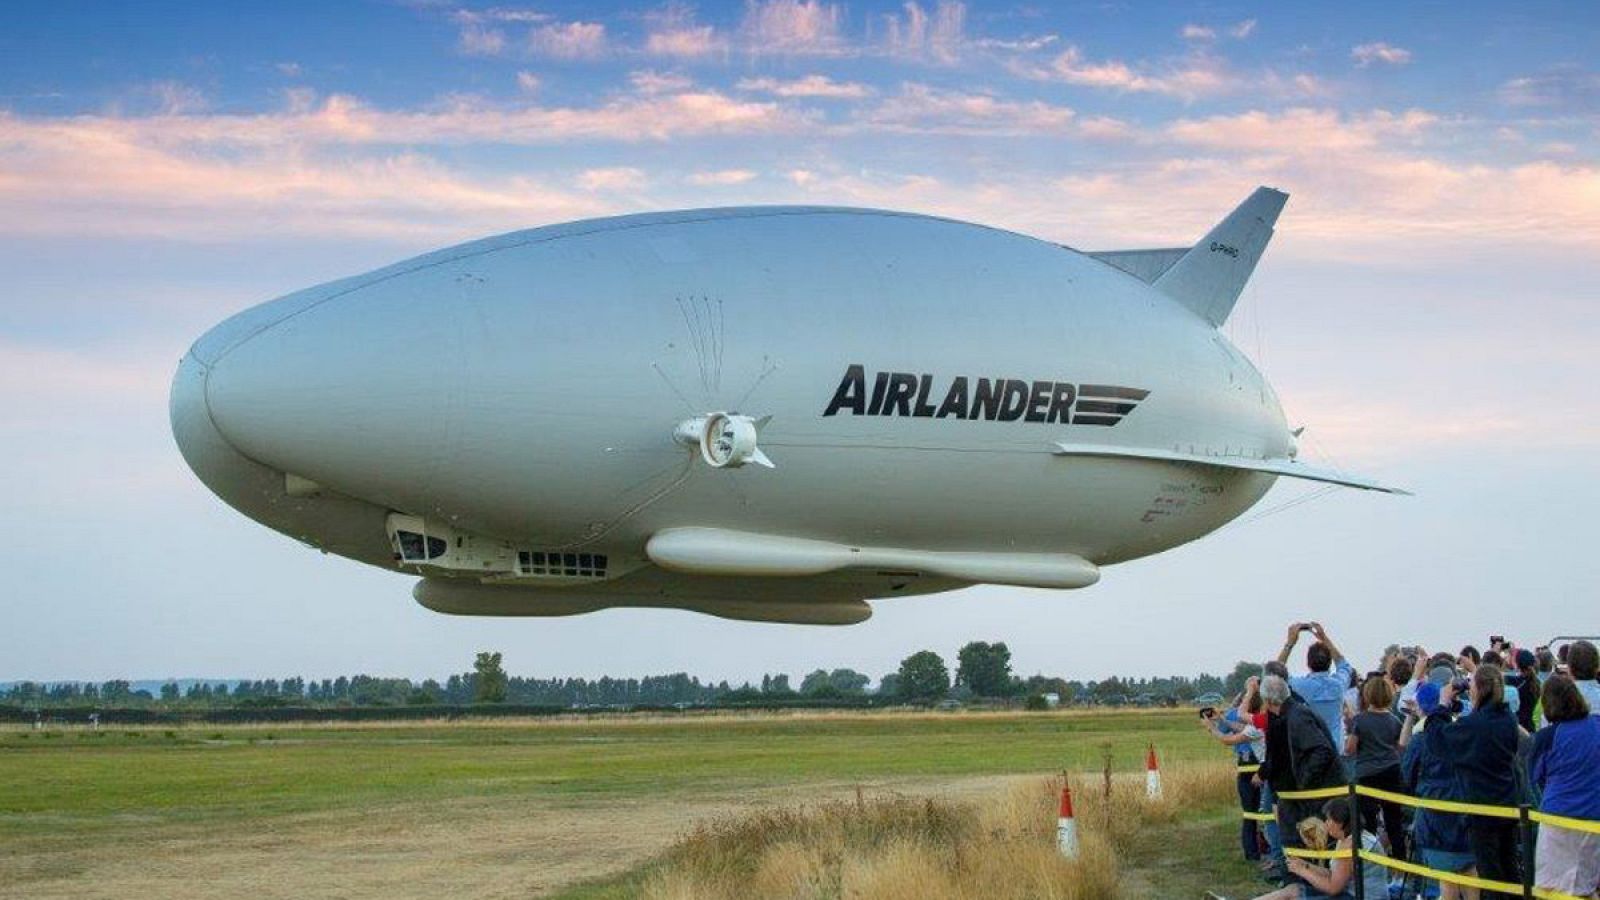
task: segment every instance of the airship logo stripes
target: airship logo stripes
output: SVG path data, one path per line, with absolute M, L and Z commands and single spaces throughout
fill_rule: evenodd
M 1079 387 L 1078 398 L 1073 411 L 1072 424 L 1084 424 L 1114 426 L 1133 410 L 1149 394 L 1146 390 L 1117 386 L 1084 384 Z
M 1129 414 L 1150 394 L 1147 390 L 1121 386 L 1037 380 L 955 377 L 947 383 L 926 373 L 876 372 L 870 382 L 863 364 L 850 364 L 822 416 L 834 416 L 846 411 L 852 415 L 1027 422 L 1068 425 L 1114 426 Z

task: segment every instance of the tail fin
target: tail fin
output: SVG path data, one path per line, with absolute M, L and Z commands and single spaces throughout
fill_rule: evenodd
M 1273 233 L 1273 227 L 1288 198 L 1287 193 L 1261 186 L 1201 240 L 1153 282 L 1154 287 L 1183 304 L 1214 326 L 1221 326 L 1228 317 Z

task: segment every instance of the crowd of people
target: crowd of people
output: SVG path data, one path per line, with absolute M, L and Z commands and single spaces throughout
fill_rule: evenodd
M 1529 866 L 1535 886 L 1580 897 L 1600 897 L 1600 834 L 1544 823 L 1538 825 L 1532 854 L 1525 854 L 1519 818 L 1424 809 L 1363 794 L 1355 805 L 1347 796 L 1313 800 L 1297 798 L 1296 793 L 1357 785 L 1397 794 L 1491 807 L 1529 808 L 1572 819 L 1600 822 L 1600 652 L 1590 640 L 1527 648 L 1494 636 L 1485 652 L 1468 645 L 1456 653 L 1431 653 L 1419 646 L 1390 646 L 1375 669 L 1359 674 L 1319 623 L 1292 623 L 1281 648 L 1225 710 L 1202 710 L 1202 724 L 1238 756 L 1238 793 L 1243 812 L 1266 814 L 1241 819 L 1241 850 L 1278 887 L 1262 898 L 1355 897 L 1357 870 L 1347 855 L 1321 863 L 1284 854 L 1284 848 L 1349 850 L 1356 841 L 1366 850 L 1440 871 L 1520 885 Z M 1359 875 L 1366 900 L 1515 896 L 1411 876 L 1366 862 Z M 1309 634 L 1304 674 L 1291 674 L 1288 666 L 1296 646 Z

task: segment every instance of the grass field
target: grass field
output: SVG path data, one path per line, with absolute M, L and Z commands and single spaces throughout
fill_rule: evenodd
M 0 897 L 355 896 L 540 896 L 563 892 L 624 897 L 631 876 L 696 823 L 767 807 L 814 803 L 863 791 L 979 797 L 1003 790 L 1008 778 L 1100 770 L 1108 753 L 1121 772 L 1141 769 L 1146 742 L 1154 742 L 1167 762 L 1215 760 L 1222 754 L 1185 711 L 1140 712 L 776 714 L 632 717 L 425 724 L 0 731 Z M 1221 810 L 1172 827 L 1206 831 L 1202 853 L 1231 859 L 1236 819 Z M 1204 879 L 1238 879 L 1243 869 L 1207 866 Z

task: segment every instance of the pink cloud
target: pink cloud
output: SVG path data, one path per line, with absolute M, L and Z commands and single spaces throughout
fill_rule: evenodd
M 884 15 L 885 33 L 884 47 L 891 56 L 915 59 L 927 59 L 950 65 L 958 60 L 966 42 L 965 29 L 967 10 L 965 4 L 951 0 L 940 0 L 930 13 L 914 0 L 903 4 L 903 14 Z
M 1412 51 L 1383 42 L 1372 42 L 1352 47 L 1351 56 L 1359 67 L 1366 67 L 1376 63 L 1399 66 L 1409 63 L 1412 58 Z
M 605 54 L 609 48 L 605 24 L 577 21 L 563 23 L 543 25 L 530 32 L 528 45 L 531 52 L 537 55 L 569 60 L 597 58 Z
M 637 190 L 645 185 L 647 178 L 642 170 L 632 167 L 610 167 L 585 170 L 579 174 L 577 182 L 584 190 L 592 192 Z
M 843 12 L 840 6 L 815 0 L 747 0 L 745 15 L 740 29 L 745 47 L 752 52 L 780 55 L 837 55 L 845 51 L 846 45 L 842 32 Z
M 1220 59 L 1201 53 L 1175 62 L 1159 70 L 1137 68 L 1119 60 L 1090 60 L 1078 46 L 1068 46 L 1045 65 L 1013 61 L 1010 68 L 1020 76 L 1036 80 L 1056 81 L 1079 86 L 1139 93 L 1152 93 L 1190 99 L 1222 93 L 1235 87 L 1239 83 Z
M 759 176 L 756 172 L 746 169 L 727 169 L 721 170 L 698 172 L 693 173 L 686 178 L 687 183 L 699 186 L 729 186 L 742 184 L 750 181 Z
M 940 90 L 923 84 L 905 83 L 896 95 L 886 98 L 875 107 L 860 111 L 858 121 L 877 129 L 893 131 L 983 135 L 1065 133 L 1071 128 L 1075 115 L 1072 109 L 1036 101 L 1009 101 L 987 94 Z
M 739 90 L 766 93 L 782 97 L 812 97 L 836 99 L 860 99 L 872 92 L 866 85 L 854 82 L 838 82 L 824 75 L 813 74 L 798 79 L 786 81 L 769 77 L 741 79 L 736 85 Z

